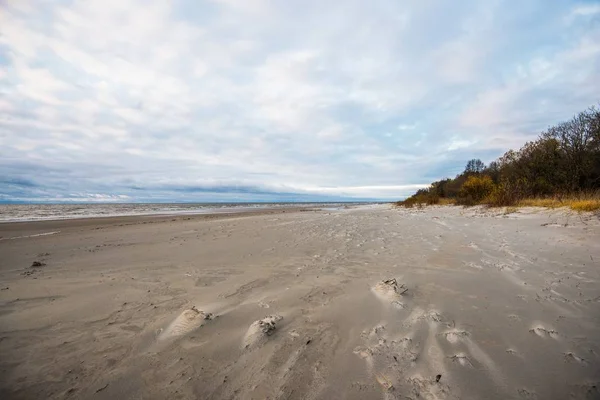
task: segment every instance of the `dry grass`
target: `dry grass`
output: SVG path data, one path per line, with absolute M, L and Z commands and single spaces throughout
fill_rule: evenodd
M 556 198 L 530 198 L 524 199 L 519 201 L 517 205 L 521 207 L 536 207 L 553 208 L 557 208 L 564 207 L 568 206 L 563 199 L 560 200 Z
M 572 209 L 576 211 L 582 212 L 586 211 L 588 212 L 600 210 L 600 199 L 590 199 L 588 200 L 578 200 L 571 202 L 570 207 Z
M 588 212 L 600 210 L 600 193 L 588 194 L 577 195 L 561 198 L 557 197 L 549 198 L 533 198 L 520 200 L 517 206 L 524 207 L 535 207 L 554 208 L 567 207 L 579 212 Z
M 433 198 L 416 198 L 412 197 L 403 201 L 399 201 L 394 203 L 395 206 L 398 207 L 412 208 L 416 206 L 420 209 L 427 206 L 432 205 L 443 205 L 441 206 L 456 205 L 456 199 L 446 198 L 441 198 L 437 197 Z
M 455 199 L 451 198 L 440 198 L 438 204 L 441 205 L 455 205 L 456 203 Z
M 600 211 L 600 192 L 591 193 L 567 196 L 562 196 L 543 198 L 528 198 L 520 200 L 515 206 L 509 206 L 505 208 L 505 214 L 509 214 L 517 211 L 519 207 L 532 207 L 555 208 L 567 207 L 578 212 L 587 212 Z M 428 205 L 457 205 L 456 199 L 452 198 L 435 198 L 435 201 L 428 201 L 422 198 L 409 198 L 409 199 L 395 203 L 396 206 L 410 208 L 415 207 L 422 208 Z M 470 205 L 482 204 L 492 205 L 485 201 Z

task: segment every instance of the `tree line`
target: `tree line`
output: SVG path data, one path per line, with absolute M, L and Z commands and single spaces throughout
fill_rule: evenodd
M 585 193 L 598 195 L 600 188 L 600 110 L 593 106 L 575 116 L 571 119 L 553 126 L 542 132 L 536 140 L 527 143 L 519 150 L 509 150 L 503 156 L 487 165 L 478 159 L 469 160 L 464 171 L 452 179 L 446 179 L 434 182 L 428 188 L 418 190 L 415 194 L 397 204 L 409 207 L 418 204 L 437 204 L 445 200 L 464 205 L 487 204 L 491 206 L 512 206 L 527 198 L 566 197 Z

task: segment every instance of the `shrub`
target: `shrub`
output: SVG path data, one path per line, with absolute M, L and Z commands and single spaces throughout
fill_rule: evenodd
M 435 205 L 440 203 L 440 198 L 438 195 L 434 194 L 431 194 L 426 197 L 425 201 L 427 205 Z
M 461 188 L 459 195 L 462 204 L 471 205 L 480 203 L 494 191 L 495 186 L 491 178 L 486 175 L 481 176 L 469 176 Z
M 455 199 L 447 198 L 440 198 L 438 204 L 443 205 L 454 205 L 455 203 Z
M 512 206 L 516 205 L 520 197 L 517 187 L 509 182 L 503 182 L 498 185 L 495 185 L 493 189 L 489 195 L 482 201 L 489 206 L 495 207 Z

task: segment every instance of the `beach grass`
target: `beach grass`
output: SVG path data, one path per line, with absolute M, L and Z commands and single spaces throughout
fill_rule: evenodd
M 590 212 L 600 210 L 600 193 L 595 193 L 591 194 L 583 194 L 565 197 L 533 198 L 524 199 L 518 202 L 518 206 L 523 207 L 533 207 L 556 208 L 567 207 L 575 211 L 582 212 Z
M 537 207 L 553 209 L 562 208 L 567 208 L 579 212 L 594 212 L 600 210 L 600 192 L 594 193 L 585 193 L 567 196 L 541 197 L 536 197 L 521 199 L 513 206 L 506 207 L 505 214 L 515 213 L 519 208 L 526 207 Z M 395 203 L 396 206 L 411 208 L 414 206 L 421 208 L 428 205 L 436 205 L 451 206 L 457 204 L 456 199 L 452 198 L 437 198 L 435 202 L 431 202 L 426 199 L 415 198 L 411 198 L 407 200 Z M 485 200 L 471 205 L 482 205 L 492 207 L 496 206 L 487 203 Z

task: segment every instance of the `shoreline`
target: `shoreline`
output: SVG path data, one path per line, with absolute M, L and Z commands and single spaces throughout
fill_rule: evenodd
M 0 204 L 0 224 L 9 223 L 56 221 L 86 219 L 105 218 L 171 216 L 209 215 L 220 214 L 232 214 L 252 212 L 260 212 L 266 210 L 324 209 L 334 209 L 386 203 L 375 202 L 299 202 L 295 203 L 227 203 L 222 205 L 209 203 L 107 203 L 81 204 Z
M 23 237 L 28 236 L 42 235 L 46 232 L 69 230 L 93 227 L 97 229 L 143 224 L 150 224 L 183 221 L 196 221 L 222 219 L 227 219 L 244 216 L 250 217 L 263 215 L 318 211 L 318 209 L 307 207 L 293 207 L 288 208 L 271 208 L 238 210 L 227 212 L 174 214 L 151 214 L 139 215 L 103 216 L 25 221 L 18 221 L 0 222 L 0 241 L 12 239 L 9 235 L 21 233 Z

